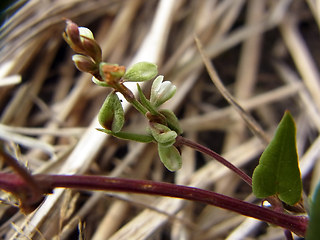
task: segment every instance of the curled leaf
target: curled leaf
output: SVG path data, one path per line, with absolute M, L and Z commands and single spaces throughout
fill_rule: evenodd
M 115 92 L 111 92 L 107 97 L 104 102 L 104 103 L 99 112 L 98 116 L 98 120 L 101 126 L 111 131 L 116 133 L 120 131 L 122 128 L 124 124 L 124 111 L 122 107 L 121 103 L 116 93 Z
M 156 76 L 158 72 L 157 67 L 155 64 L 147 62 L 138 62 L 129 68 L 124 75 L 123 78 L 125 81 L 140 82 L 146 81 L 150 80 Z
M 158 151 L 160 159 L 166 168 L 170 171 L 176 171 L 180 169 L 182 165 L 182 159 L 180 154 L 178 150 L 175 146 L 171 145 L 173 146 L 166 147 L 160 144 L 158 144 Z
M 157 142 L 163 146 L 167 146 L 166 147 L 173 145 L 177 136 L 177 133 L 166 126 L 162 124 L 156 123 L 151 123 L 150 126 L 150 130 L 152 135 Z

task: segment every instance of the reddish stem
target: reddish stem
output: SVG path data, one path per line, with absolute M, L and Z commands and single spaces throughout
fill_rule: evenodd
M 156 182 L 145 180 L 139 180 L 116 178 L 112 178 L 100 176 L 58 175 L 34 175 L 34 179 L 43 190 L 49 193 L 55 188 L 60 187 L 87 190 L 94 190 L 113 191 L 137 193 L 174 197 L 200 202 L 212 205 L 263 221 L 282 227 L 291 231 L 300 236 L 304 236 L 307 228 L 308 218 L 290 215 L 281 213 L 233 198 L 209 191 L 201 189 L 167 183 Z M 20 191 L 20 190 L 29 187 L 20 176 L 14 174 L 0 173 L 0 188 L 10 192 Z
M 11 167 L 21 178 L 25 182 L 26 186 L 25 185 L 24 189 L 19 189 L 22 191 L 13 191 L 13 193 L 15 193 L 18 198 L 26 198 L 29 200 L 22 203 L 21 202 L 21 206 L 26 213 L 34 210 L 33 205 L 38 203 L 42 201 L 43 197 L 43 193 L 40 187 L 35 180 L 32 175 L 26 167 L 22 165 L 13 157 L 5 151 L 3 146 L 1 142 L 0 145 L 0 155 L 3 159 L 3 161 Z
M 249 185 L 252 186 L 252 180 L 250 176 L 249 176 L 244 172 L 240 169 L 235 166 L 220 155 L 212 150 L 202 145 L 185 138 L 179 135 L 176 139 L 176 143 L 178 146 L 183 145 L 190 147 L 209 156 L 210 156 L 234 172 L 241 178 Z

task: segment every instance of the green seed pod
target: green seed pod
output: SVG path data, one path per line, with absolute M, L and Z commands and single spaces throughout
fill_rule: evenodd
M 177 136 L 177 133 L 166 126 L 162 124 L 156 123 L 151 123 L 150 126 L 150 130 L 152 135 L 157 142 L 163 146 L 164 146 L 168 147 L 173 145 Z
M 158 72 L 157 69 L 157 65 L 147 62 L 140 62 L 135 64 L 128 69 L 123 77 L 124 81 L 141 82 L 150 80 L 156 76 Z
M 158 111 L 166 118 L 167 124 L 170 129 L 175 131 L 178 135 L 182 134 L 183 132 L 182 128 L 180 126 L 179 121 L 175 114 L 170 110 L 166 109 L 162 109 Z
M 175 146 L 165 147 L 160 144 L 158 144 L 158 151 L 160 159 L 166 168 L 170 171 L 176 171 L 180 169 L 182 165 L 182 160 L 181 156 L 179 152 Z
M 99 122 L 102 127 L 116 133 L 120 131 L 122 128 L 124 124 L 124 111 L 122 107 L 121 103 L 116 93 L 115 92 L 111 92 L 107 97 L 104 102 L 104 103 L 99 112 L 98 117 Z
M 121 131 L 116 133 L 106 129 L 98 129 L 97 127 L 97 130 L 103 132 L 107 134 L 109 134 L 120 139 L 126 140 L 130 140 L 138 142 L 147 143 L 149 143 L 154 141 L 154 138 L 150 135 L 142 134 L 127 132 L 123 132 Z

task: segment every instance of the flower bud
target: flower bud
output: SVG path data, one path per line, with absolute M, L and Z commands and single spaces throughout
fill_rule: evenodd
M 83 55 L 82 55 L 77 54 L 72 56 L 72 60 L 73 60 L 78 70 L 82 71 L 83 72 L 87 72 L 93 74 L 97 72 L 98 70 L 98 69 L 97 65 L 93 62 L 91 58 Z
M 89 29 L 84 27 L 80 27 L 76 24 L 70 20 L 66 20 L 66 24 L 67 24 L 65 32 L 63 33 L 63 37 L 65 40 L 73 50 L 77 53 L 78 53 L 89 56 L 97 63 L 100 63 L 102 59 L 102 54 L 101 49 L 97 42 L 95 41 L 92 33 Z
M 62 35 L 64 39 L 73 50 L 78 53 L 85 54 L 85 52 L 82 46 L 78 25 L 73 22 L 70 20 L 66 20 L 66 27 L 65 31 Z
M 157 69 L 157 65 L 147 62 L 140 62 L 135 64 L 128 69 L 123 77 L 125 81 L 140 82 L 146 81 L 150 80 L 156 76 L 158 72 Z
M 78 25 L 73 22 L 70 20 L 66 20 L 66 28 L 64 34 L 63 32 L 63 36 L 68 43 L 69 45 L 76 44 L 74 45 L 80 44 L 81 40 L 80 41 L 80 36 L 79 32 Z
M 99 112 L 98 116 L 98 120 L 101 126 L 104 128 L 116 133 L 120 131 L 122 128 L 124 124 L 124 111 L 122 107 L 121 103 L 116 93 L 115 92 L 111 92 L 107 97 L 104 102 L 104 103 Z
M 80 38 L 82 43 L 82 47 L 85 51 L 86 55 L 90 56 L 95 62 L 100 63 L 102 59 L 102 51 L 100 47 L 97 42 L 93 39 L 88 38 L 84 36 L 81 36 Z
M 163 77 L 164 76 L 160 75 L 154 81 L 151 88 L 151 93 L 150 100 L 151 104 L 155 106 L 157 108 L 165 102 L 171 98 L 172 98 L 176 91 L 176 86 L 172 84 L 172 83 L 168 81 L 162 82 L 163 81 Z
M 176 171 L 180 169 L 182 165 L 182 159 L 180 154 L 178 150 L 175 146 L 165 147 L 160 144 L 158 144 L 158 152 L 160 159 L 166 168 L 170 171 Z
M 89 29 L 85 27 L 78 27 L 79 34 L 82 38 L 83 37 L 94 40 L 94 38 L 93 34 L 90 29 Z
M 166 126 L 162 124 L 152 122 L 151 124 L 150 122 L 150 128 L 149 128 L 152 135 L 157 142 L 163 146 L 169 147 L 175 143 L 175 140 L 177 136 L 177 133 Z

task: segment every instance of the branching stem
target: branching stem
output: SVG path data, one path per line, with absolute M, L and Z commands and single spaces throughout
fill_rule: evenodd
M 181 136 L 178 136 L 176 139 L 176 143 L 178 146 L 183 145 L 190 147 L 209 156 L 210 156 L 215 159 L 228 168 L 234 172 L 244 180 L 248 185 L 252 186 L 252 180 L 250 176 L 249 176 L 244 172 L 240 169 L 235 166 L 220 155 L 212 150 L 202 145 L 185 138 Z

